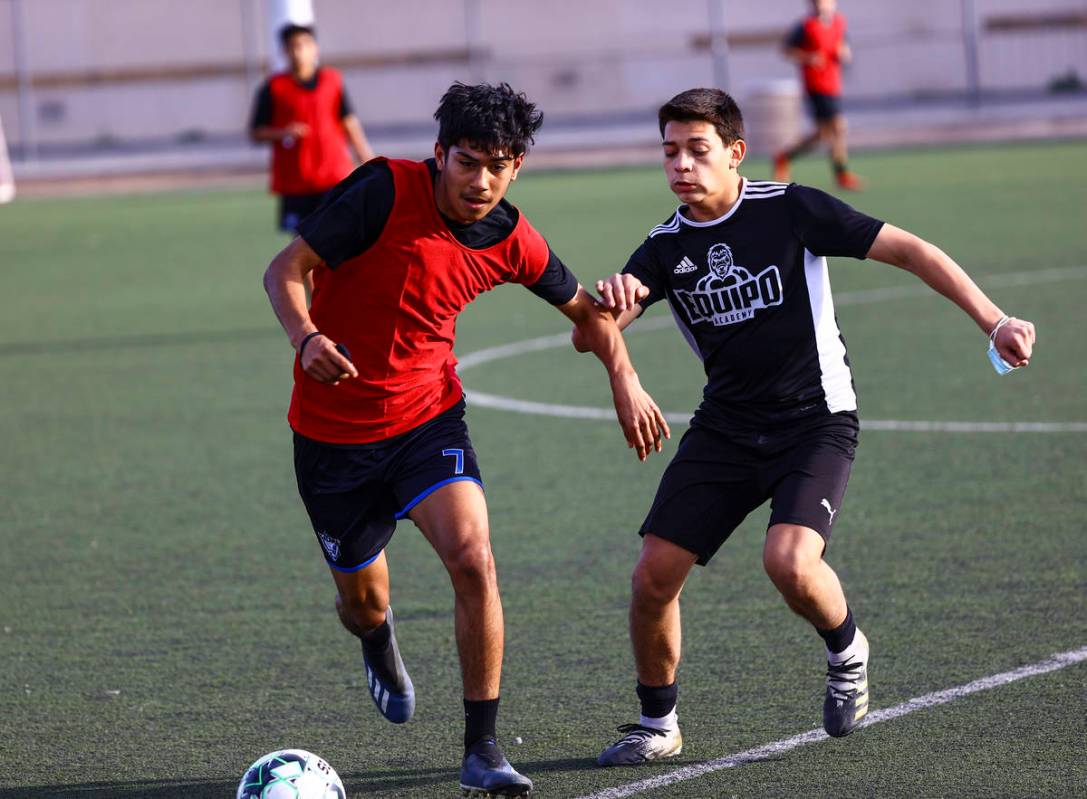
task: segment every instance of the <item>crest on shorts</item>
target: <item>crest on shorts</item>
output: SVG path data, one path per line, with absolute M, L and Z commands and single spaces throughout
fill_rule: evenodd
M 318 537 L 324 550 L 330 559 L 334 561 L 337 560 L 340 553 L 340 542 L 327 534 L 327 532 L 319 532 Z

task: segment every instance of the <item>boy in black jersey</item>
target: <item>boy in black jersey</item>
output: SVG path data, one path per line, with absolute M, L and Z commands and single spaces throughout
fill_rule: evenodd
M 947 254 L 912 234 L 858 212 L 826 193 L 794 184 L 748 180 L 737 172 L 746 152 L 740 111 L 730 96 L 716 89 L 693 89 L 676 96 L 659 111 L 666 177 L 682 204 L 668 220 L 654 228 L 620 273 L 596 284 L 598 292 L 622 329 L 658 299 L 666 299 L 686 340 L 704 364 L 708 380 L 703 400 L 665 473 L 642 529 L 643 549 L 633 575 L 630 629 L 637 670 L 640 722 L 619 727 L 624 736 L 600 755 L 599 765 L 630 765 L 681 753 L 682 743 L 675 710 L 681 629 L 678 597 L 693 564 L 704 565 L 746 516 L 769 499 L 771 511 L 764 549 L 764 568 L 790 608 L 811 623 L 825 642 L 828 664 L 823 726 L 832 737 L 853 732 L 868 710 L 868 641 L 856 626 L 837 576 L 822 557 L 839 512 L 857 442 L 856 398 L 844 342 L 836 324 L 825 257 L 871 258 L 908 270 L 961 307 L 992 340 L 998 353 L 1010 366 L 1027 366 L 1035 339 L 1032 323 L 1006 317 Z

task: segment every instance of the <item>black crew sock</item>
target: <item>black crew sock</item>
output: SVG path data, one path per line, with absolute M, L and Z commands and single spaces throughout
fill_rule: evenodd
M 815 629 L 824 640 L 829 651 L 833 653 L 839 653 L 844 650 L 853 642 L 857 629 L 851 609 L 847 607 L 847 615 L 844 621 L 838 626 L 830 630 Z
M 649 718 L 661 718 L 668 715 L 676 706 L 678 694 L 678 684 L 674 682 L 666 686 L 647 686 L 639 682 L 636 689 L 641 705 L 641 714 Z
M 836 176 L 840 176 L 849 170 L 845 161 L 833 161 L 833 169 Z
M 464 744 L 466 750 L 479 740 L 487 737 L 496 738 L 496 728 L 499 698 L 487 700 L 464 700 L 465 723 Z
M 369 653 L 378 654 L 383 654 L 389 646 L 391 638 L 391 629 L 386 619 L 377 627 L 363 634 L 361 638 L 363 646 Z

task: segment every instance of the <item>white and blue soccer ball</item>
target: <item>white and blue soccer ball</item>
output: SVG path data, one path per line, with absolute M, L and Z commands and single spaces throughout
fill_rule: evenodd
M 247 769 L 238 786 L 236 799 L 346 799 L 345 789 L 334 769 L 322 758 L 305 750 L 295 749 L 284 749 L 267 754 L 256 761 Z

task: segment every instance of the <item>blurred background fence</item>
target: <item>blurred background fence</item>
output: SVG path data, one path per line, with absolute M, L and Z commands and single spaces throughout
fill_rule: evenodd
M 808 7 L 803 0 L 557 0 L 535 3 L 499 0 L 313 0 L 323 61 L 342 70 L 359 115 L 370 131 L 389 135 L 429 131 L 435 102 L 452 80 L 503 80 L 528 93 L 556 123 L 573 126 L 645 118 L 674 92 L 696 85 L 720 85 L 744 101 L 795 77 L 795 68 L 781 56 L 781 39 Z M 14 158 L 25 160 L 52 154 L 144 149 L 241 141 L 253 94 L 277 56 L 268 33 L 266 0 L 0 0 L 0 114 Z M 856 61 L 846 74 L 846 108 L 913 103 L 985 104 L 1014 99 L 1082 96 L 1087 78 L 1087 2 L 1077 0 L 842 0 Z

